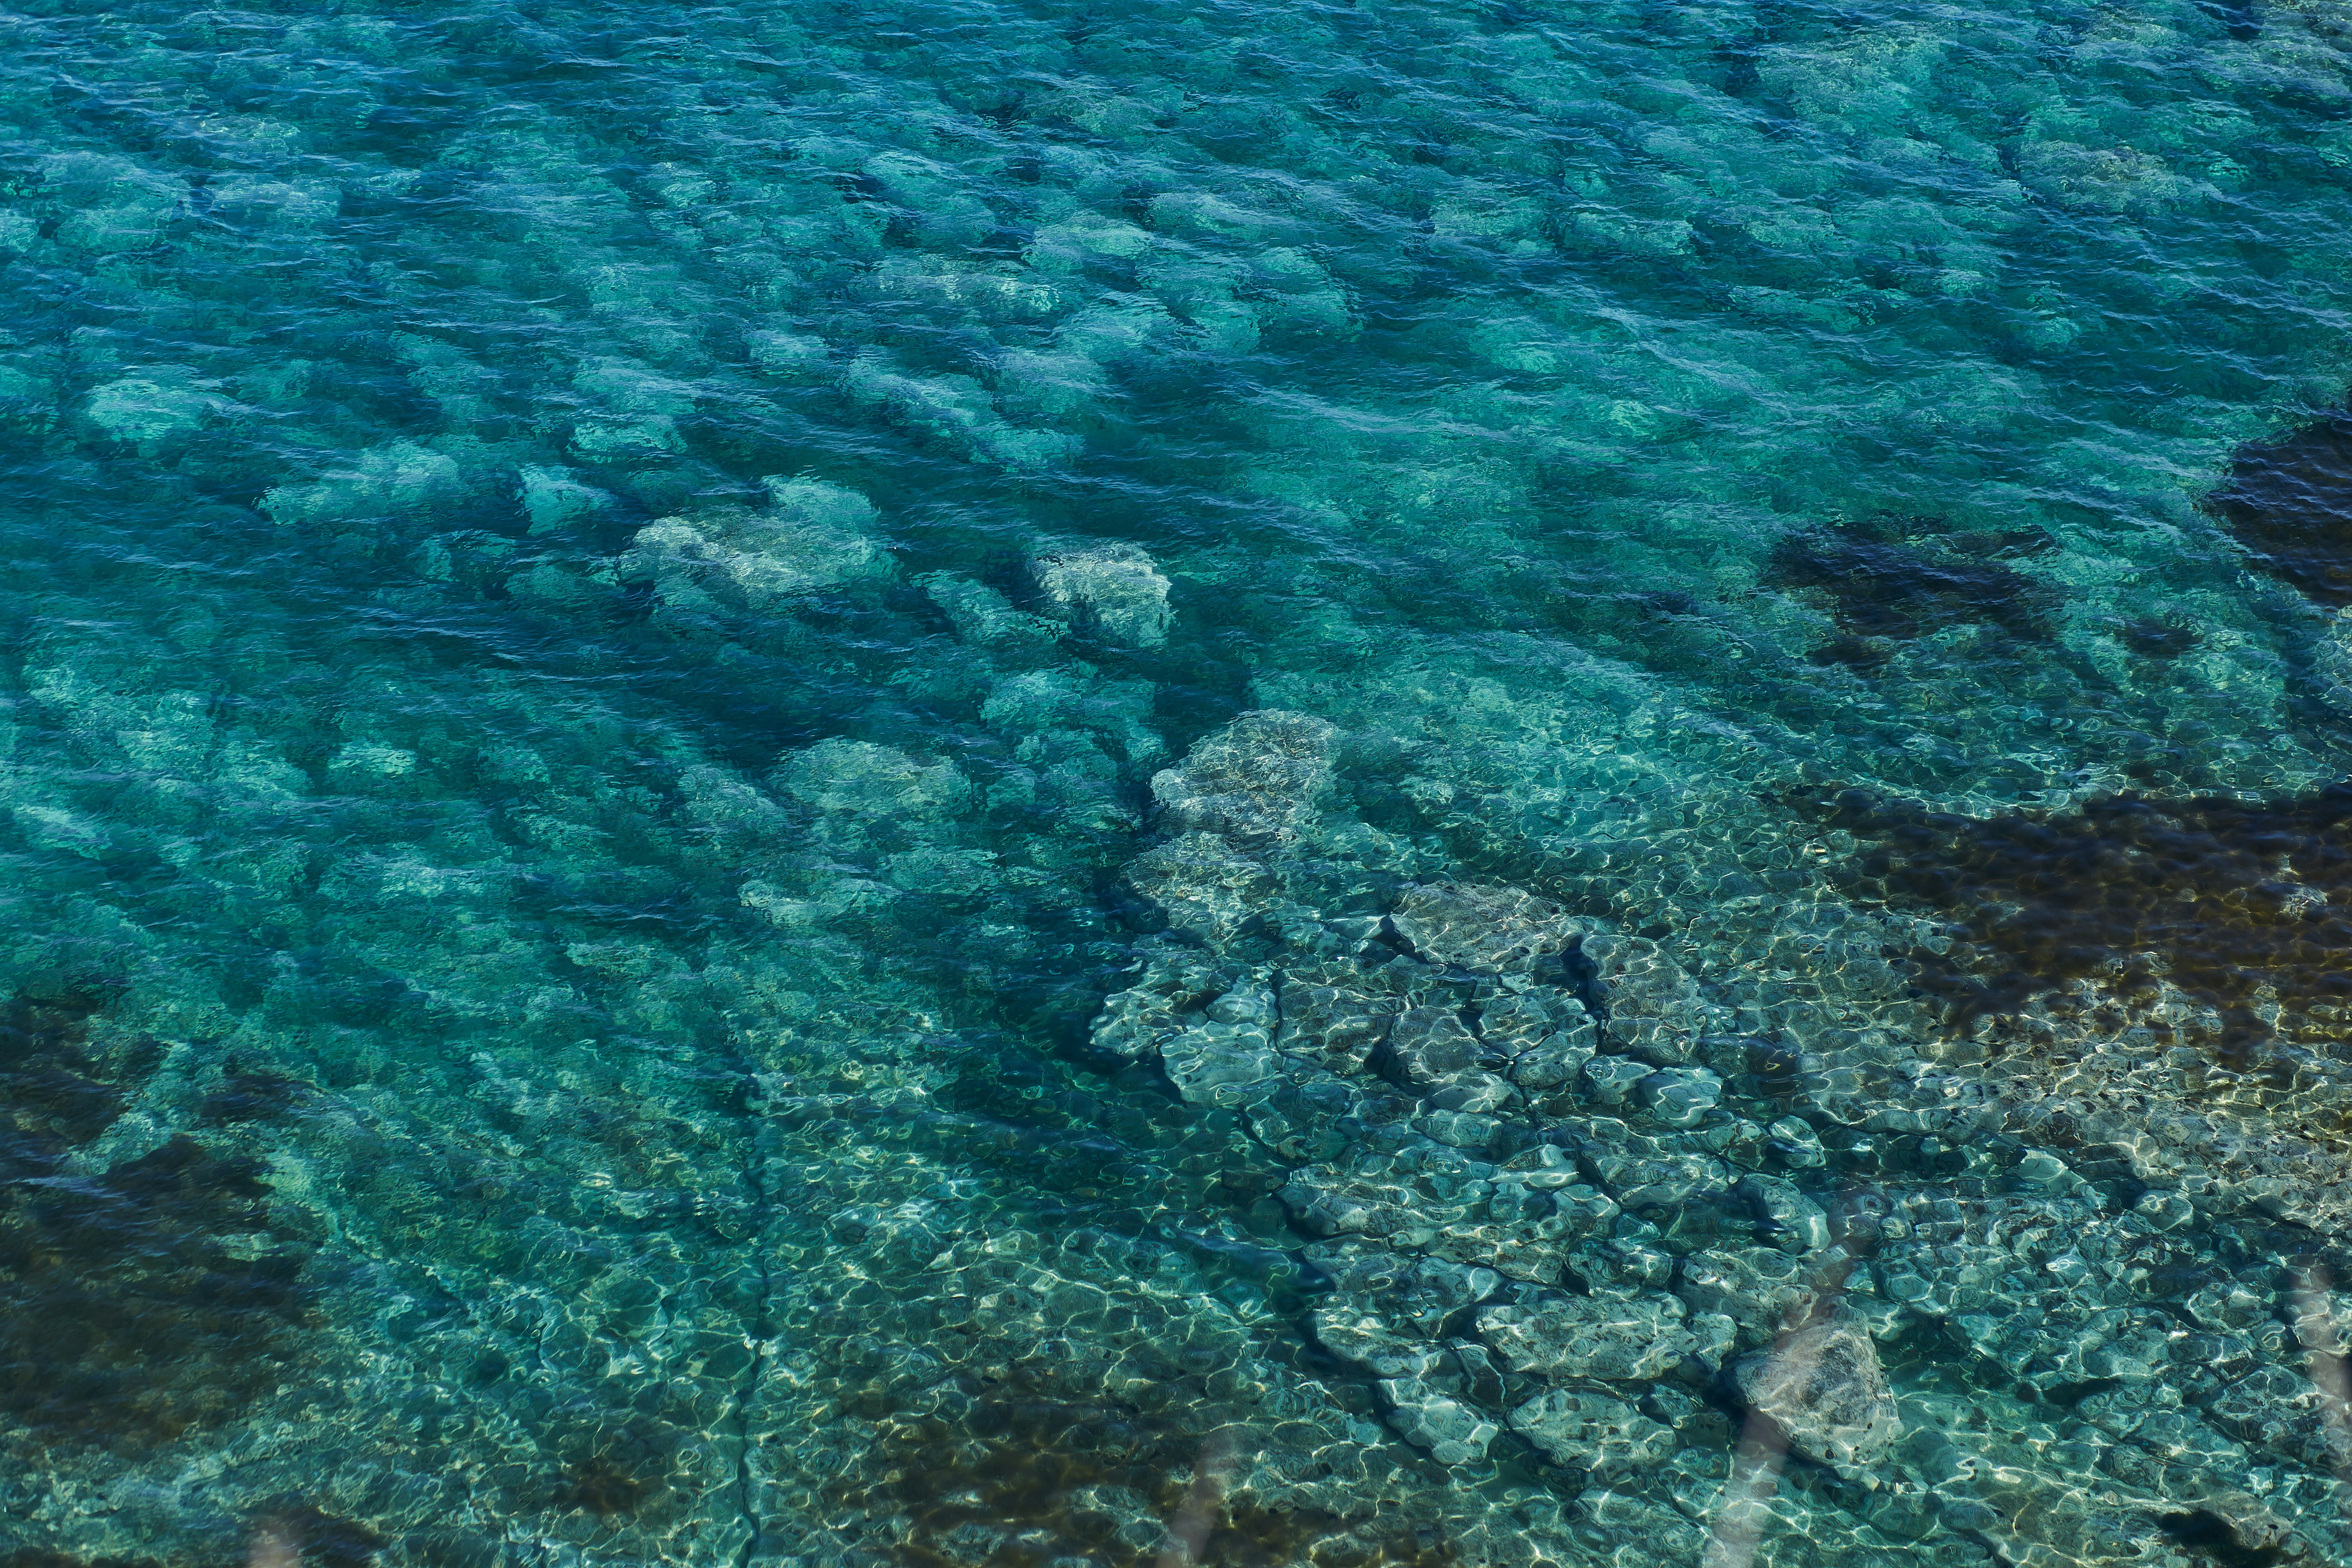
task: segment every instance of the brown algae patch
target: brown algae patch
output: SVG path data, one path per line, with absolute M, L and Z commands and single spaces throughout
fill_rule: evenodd
M 1850 891 L 1872 902 L 1947 916 L 1948 948 L 1907 954 L 1917 988 L 1946 1006 L 1952 1022 L 1997 1044 L 2031 1039 L 2027 1016 L 2073 1020 L 2104 1035 L 2134 1032 L 2153 1051 L 2191 1047 L 2210 1068 L 2269 1094 L 2295 1093 L 2347 1077 L 2352 1024 L 2352 782 L 2268 803 L 2208 795 L 2169 801 L 2124 795 L 2092 799 L 2073 811 L 1970 817 L 1843 789 L 1803 796 L 1800 804 L 1859 841 L 1843 874 Z
M 89 1046 L 86 1023 L 103 1000 L 91 994 L 18 998 L 0 1009 L 0 1412 L 39 1447 L 140 1448 L 234 1415 L 277 1384 L 289 1335 L 308 1319 L 310 1295 L 301 1278 L 308 1254 L 271 1220 L 261 1161 L 176 1133 L 157 1148 L 89 1174 L 74 1156 L 112 1124 L 144 1066 L 134 1050 L 107 1054 Z
M 2276 441 L 2247 446 L 2236 455 L 2230 479 L 2207 502 L 2249 553 L 2252 565 L 2289 584 L 2319 605 L 2336 609 L 2352 604 L 2352 411 L 2336 409 Z
M 1141 1409 L 1114 1402 L 1086 1404 L 1001 1389 L 982 1395 L 958 1417 L 911 1415 L 886 1421 L 866 1471 L 877 1481 L 839 1489 L 833 1500 L 845 1506 L 905 1517 L 909 1531 L 897 1556 L 908 1568 L 1044 1568 L 1052 1562 L 1082 1559 L 1117 1568 L 1150 1568 L 1174 1550 L 1167 1526 L 1198 1500 L 1193 1480 L 1205 1444 L 1213 1443 Z M 1197 1548 L 1179 1552 L 1190 1563 L 1220 1568 L 1450 1568 L 1452 1550 L 1409 1529 L 1371 1541 L 1334 1513 L 1312 1507 L 1267 1507 L 1251 1495 L 1221 1491 L 1203 1519 Z
M 1956 625 L 1976 625 L 2025 642 L 2049 638 L 2056 598 L 2048 585 L 2002 564 L 1998 556 L 2034 553 L 2048 546 L 2047 537 L 2032 531 L 1993 536 L 1959 535 L 1937 543 L 1917 544 L 1845 531 L 1802 533 L 1782 540 L 1769 558 L 1763 581 L 1770 587 L 1823 595 L 1841 635 L 1815 652 L 1816 660 L 1868 668 L 1885 660 L 1893 647 Z

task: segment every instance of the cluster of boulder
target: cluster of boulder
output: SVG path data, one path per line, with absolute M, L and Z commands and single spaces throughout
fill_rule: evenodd
M 1205 740 L 1152 785 L 1168 838 L 1130 872 L 1171 921 L 1094 1026 L 1098 1048 L 1160 1066 L 1186 1101 L 1232 1111 L 1291 1169 L 1279 1193 L 1323 1290 L 1305 1316 L 1312 1338 L 1376 1383 L 1391 1429 L 1465 1480 L 1518 1462 L 1542 1465 L 1591 1519 L 1643 1517 L 1664 1542 L 1716 1524 L 1737 1451 L 1778 1456 L 1785 1508 L 1811 1506 L 1814 1538 L 1890 1550 L 1933 1540 L 1955 1553 L 2040 1552 L 2047 1562 L 2160 1561 L 2191 1513 L 2244 1550 L 2333 1560 L 2347 1550 L 2331 1489 L 2352 1458 L 2352 1433 L 2307 1373 L 2308 1349 L 2284 1307 L 2315 1242 L 2275 1226 L 2212 1220 L 2175 1193 L 2095 1187 L 2054 1152 L 1988 1128 L 1973 1140 L 1956 1130 L 1936 1180 L 1895 1180 L 1869 1158 L 1870 1107 L 1786 1062 L 1772 1042 L 1721 1035 L 1723 1015 L 1666 945 L 1505 883 L 1430 879 L 1392 890 L 1381 913 L 1314 908 L 1313 826 L 1326 807 L 1338 732 L 1307 715 L 1255 711 Z M 1932 1078 L 1885 1090 L 1896 1127 L 1945 1092 Z

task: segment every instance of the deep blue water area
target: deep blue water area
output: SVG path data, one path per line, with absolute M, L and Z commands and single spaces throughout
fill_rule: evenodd
M 1360 0 L 400 5 L 16 5 L 0 31 L 0 1568 L 1123 1568 L 2352 1564 L 2352 16 L 2324 0 L 1936 5 Z

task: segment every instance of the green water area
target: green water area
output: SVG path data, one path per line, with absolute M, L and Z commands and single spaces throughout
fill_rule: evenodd
M 345 0 L 229 8 L 16 0 L 0 37 L 0 1568 L 2352 1568 L 2352 8 L 2343 0 Z

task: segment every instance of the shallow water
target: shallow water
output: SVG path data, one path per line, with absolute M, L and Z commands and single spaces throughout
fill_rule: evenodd
M 0 817 L 0 1564 L 69 1564 L 1420 1565 L 2352 1563 L 2352 1183 L 2350 506 L 2352 42 L 2327 5 L 991 5 L 21 8 L 0 15 L 0 527 L 8 802 Z

